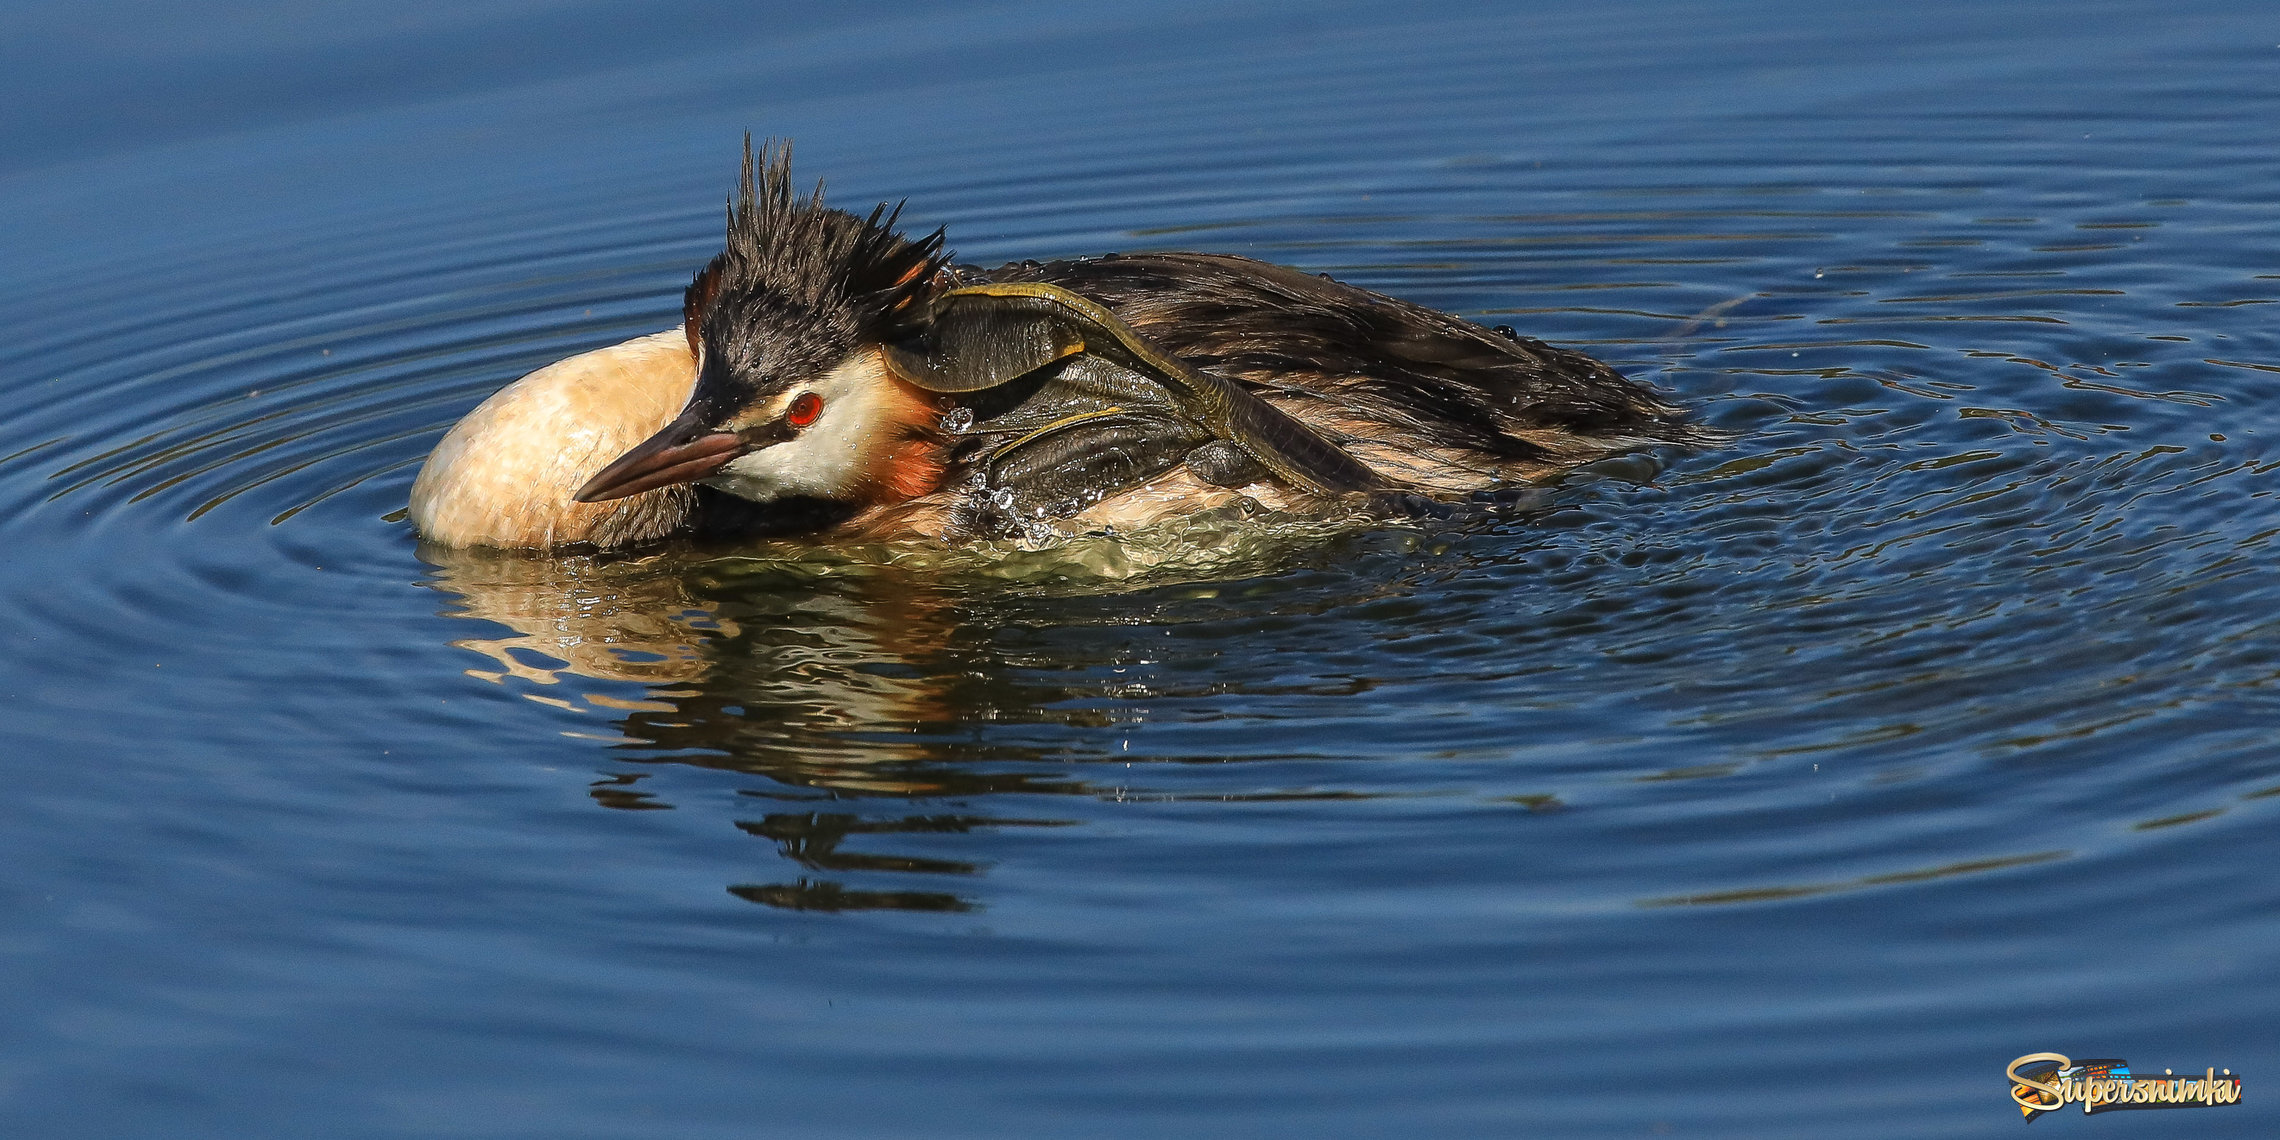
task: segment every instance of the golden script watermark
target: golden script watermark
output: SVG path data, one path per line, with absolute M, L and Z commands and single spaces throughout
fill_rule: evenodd
M 2127 1062 L 2116 1058 L 2073 1060 L 2062 1054 L 2045 1052 L 2028 1054 L 2012 1061 L 2004 1070 L 2012 1098 L 2028 1122 L 2072 1104 L 2080 1104 L 2085 1114 L 2121 1109 L 2192 1108 L 2237 1105 L 2241 1097 L 2241 1078 L 2228 1069 L 2207 1068 L 2203 1074 L 2179 1076 L 2166 1069 L 2161 1076 L 2133 1074 Z

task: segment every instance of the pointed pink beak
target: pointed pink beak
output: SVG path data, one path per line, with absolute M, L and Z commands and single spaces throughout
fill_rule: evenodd
M 614 500 L 654 489 L 699 481 L 751 449 L 744 440 L 732 432 L 709 429 L 695 414 L 686 412 L 598 472 L 574 495 L 577 502 L 590 503 Z

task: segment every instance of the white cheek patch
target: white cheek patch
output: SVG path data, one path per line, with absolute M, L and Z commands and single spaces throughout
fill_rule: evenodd
M 866 355 L 793 390 L 791 396 L 811 391 L 824 401 L 820 416 L 791 440 L 759 449 L 733 460 L 703 482 L 741 498 L 761 503 L 787 497 L 815 497 L 840 500 L 855 498 L 875 465 L 885 460 L 890 415 L 888 382 L 875 360 Z
M 702 482 L 741 498 L 757 502 L 768 502 L 779 498 L 821 494 L 819 489 L 805 485 L 802 480 L 803 474 L 785 453 L 791 445 L 783 444 L 761 449 L 733 460 Z

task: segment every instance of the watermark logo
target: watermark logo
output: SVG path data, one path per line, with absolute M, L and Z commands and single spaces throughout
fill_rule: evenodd
M 2025 1055 L 2012 1061 L 2005 1070 L 2012 1098 L 2028 1123 L 2071 1104 L 2080 1104 L 2085 1114 L 2124 1109 L 2161 1109 L 2237 1105 L 2241 1096 L 2241 1078 L 2229 1069 L 2206 1069 L 2203 1074 L 2179 1076 L 2166 1069 L 2160 1076 L 2134 1074 L 2126 1061 L 2117 1058 L 2073 1060 L 2062 1054 L 2045 1052 Z

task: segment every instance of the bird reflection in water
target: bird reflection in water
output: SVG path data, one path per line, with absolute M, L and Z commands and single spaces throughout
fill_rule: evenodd
M 856 810 L 779 812 L 735 823 L 741 831 L 776 843 L 782 857 L 821 875 L 974 876 L 973 862 L 841 850 L 855 838 L 904 834 L 963 834 L 986 828 L 1060 826 L 1074 821 L 864 811 L 862 801 L 918 801 L 1008 793 L 1089 794 L 1082 781 L 971 768 L 939 727 L 987 713 L 974 705 L 996 705 L 986 685 L 944 663 L 964 618 L 945 589 L 892 565 L 641 558 L 542 558 L 428 546 L 420 553 L 434 568 L 430 584 L 456 601 L 446 614 L 505 626 L 507 633 L 465 637 L 450 643 L 489 659 L 469 675 L 518 688 L 535 701 L 577 711 L 598 710 L 614 721 L 617 748 L 653 759 L 766 776 L 774 786 L 742 790 L 750 798 L 790 803 L 823 800 Z M 854 889 L 832 878 L 803 876 L 791 883 L 732 885 L 730 893 L 765 905 L 815 911 L 885 909 L 962 912 L 975 904 L 951 891 Z M 602 806 L 639 810 L 671 807 L 636 788 L 644 773 L 622 773 L 597 780 L 590 792 Z M 579 681 L 634 682 L 647 688 L 634 698 L 580 686 Z
M 540 559 L 427 545 L 419 553 L 436 569 L 430 584 L 458 599 L 459 606 L 447 615 L 495 622 L 514 631 L 512 636 L 462 638 L 450 644 L 489 657 L 496 668 L 469 668 L 469 675 L 496 682 L 512 677 L 540 686 L 557 686 L 567 677 L 667 685 L 701 679 L 711 668 L 702 647 L 715 637 L 736 637 L 738 626 L 722 620 L 715 604 L 700 599 L 681 575 L 654 559 L 608 561 L 587 557 Z M 585 701 L 613 709 L 625 703 L 604 693 L 583 693 Z M 568 708 L 579 707 L 567 698 L 539 699 Z

